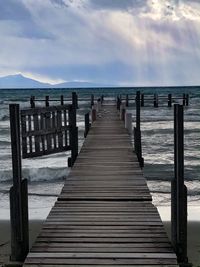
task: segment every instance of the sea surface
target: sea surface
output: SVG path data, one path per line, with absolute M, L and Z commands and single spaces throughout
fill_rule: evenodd
M 174 156 L 173 137 L 173 108 L 167 108 L 167 94 L 171 92 L 174 98 L 173 103 L 182 103 L 181 97 L 183 93 L 188 93 L 190 97 L 189 102 L 189 106 L 184 108 L 184 120 L 185 166 L 185 179 L 188 190 L 188 205 L 198 210 L 200 206 L 200 87 L 176 87 L 174 88 L 140 88 L 140 91 L 150 98 L 154 93 L 158 93 L 162 98 L 159 102 L 159 108 L 153 108 L 153 100 L 149 100 L 145 101 L 145 106 L 141 110 L 141 120 L 142 142 L 143 155 L 145 163 L 144 174 L 148 181 L 155 205 L 159 207 L 170 207 L 170 193 L 171 187 L 170 182 L 173 177 L 173 160 Z M 112 89 L 107 89 L 37 89 L 14 89 L 0 90 L 0 200 L 0 219 L 9 219 L 9 189 L 12 184 L 11 151 L 10 145 L 9 116 L 9 103 L 19 103 L 21 108 L 30 107 L 29 97 L 33 95 L 39 100 L 35 103 L 39 106 L 44 106 L 44 99 L 47 94 L 52 99 L 59 100 L 51 103 L 50 101 L 50 105 L 59 104 L 60 94 L 66 98 L 71 97 L 71 91 L 77 91 L 79 98 L 89 98 L 92 93 L 97 96 L 103 95 L 111 99 L 115 98 L 119 94 L 123 95 L 128 94 L 135 95 L 137 88 L 129 89 Z M 47 215 L 61 189 L 66 178 L 70 170 L 67 166 L 67 159 L 70 152 L 64 152 L 58 154 L 50 155 L 32 159 L 23 159 L 23 178 L 27 178 L 29 182 L 29 206 L 30 210 L 29 215 L 31 219 L 44 219 Z M 77 113 L 77 118 L 79 130 L 79 149 L 84 141 L 84 115 L 89 109 L 89 101 L 80 101 Z M 135 106 L 132 100 L 128 109 L 133 113 L 133 128 L 135 125 Z

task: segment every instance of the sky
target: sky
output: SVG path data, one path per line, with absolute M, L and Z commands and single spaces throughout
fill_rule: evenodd
M 200 85 L 200 0 L 194 0 L 0 0 L 0 77 L 8 75 L 20 73 L 25 76 L 44 82 L 55 83 L 67 81 L 85 81 L 110 85 L 135 86 Z

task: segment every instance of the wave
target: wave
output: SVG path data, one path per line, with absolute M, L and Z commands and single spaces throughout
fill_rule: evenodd
M 53 168 L 46 167 L 42 168 L 23 168 L 22 175 L 22 177 L 27 179 L 32 182 L 44 182 L 64 180 L 67 176 L 69 172 L 69 169 L 65 167 L 61 168 Z M 12 176 L 12 171 L 11 169 L 9 170 L 0 170 L 0 182 L 7 182 L 12 181 L 13 177 Z

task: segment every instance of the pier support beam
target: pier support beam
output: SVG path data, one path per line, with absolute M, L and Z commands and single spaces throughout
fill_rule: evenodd
M 185 267 L 188 266 L 192 266 L 188 263 L 187 250 L 187 188 L 184 184 L 184 134 L 183 136 L 184 129 L 183 122 L 184 124 L 183 113 L 183 106 L 176 104 L 174 107 L 174 178 L 172 181 L 171 204 L 171 234 L 172 244 L 177 255 L 179 266 Z
M 132 113 L 130 113 L 126 112 L 125 115 L 125 127 L 128 131 L 128 132 L 131 136 L 132 132 Z
M 140 93 L 141 92 L 137 91 L 136 96 L 136 127 L 134 129 L 134 139 L 135 151 L 138 158 L 138 159 L 141 169 L 144 165 L 144 160 L 142 156 L 142 150 L 141 137 L 140 120 Z
M 29 249 L 29 237 L 28 214 L 28 202 L 27 183 L 26 179 L 22 180 L 22 174 L 21 151 L 20 124 L 20 110 L 18 104 L 9 104 L 10 118 L 11 140 L 12 159 L 13 179 L 13 185 L 10 190 L 10 207 L 11 229 L 11 254 L 10 259 L 11 261 L 22 262 L 24 261 L 28 253 Z

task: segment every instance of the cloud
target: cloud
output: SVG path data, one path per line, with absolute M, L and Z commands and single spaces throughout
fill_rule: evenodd
M 0 3 L 0 20 L 26 20 L 30 19 L 31 15 L 27 8 L 25 7 L 21 1 L 11 0 L 5 0 L 7 1 L 1 0 Z
M 147 0 L 142 1 L 122 0 L 44 0 L 12 0 L 0 1 L 0 13 L 5 19 L 0 20 L 0 34 L 1 38 L 0 47 L 0 74 L 16 72 L 27 73 L 33 77 L 52 81 L 61 80 L 86 80 L 98 82 L 141 85 L 166 84 L 183 84 L 200 82 L 199 74 L 200 68 L 200 20 L 198 15 L 200 11 L 200 5 L 197 1 Z M 18 11 L 18 15 L 11 17 L 13 11 L 5 11 L 12 7 Z

